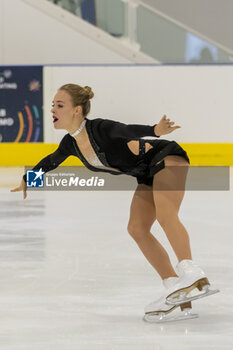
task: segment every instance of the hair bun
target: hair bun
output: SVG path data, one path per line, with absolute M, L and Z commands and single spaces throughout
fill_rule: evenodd
M 92 87 L 86 86 L 84 88 L 87 95 L 88 95 L 88 99 L 92 99 L 94 96 L 94 94 L 91 88 Z

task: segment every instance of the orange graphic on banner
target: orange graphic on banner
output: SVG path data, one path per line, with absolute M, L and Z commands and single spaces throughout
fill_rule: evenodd
M 19 140 L 20 140 L 23 133 L 24 123 L 23 118 L 23 114 L 20 112 L 18 112 L 18 114 L 20 125 L 18 134 L 14 142 L 19 142 Z

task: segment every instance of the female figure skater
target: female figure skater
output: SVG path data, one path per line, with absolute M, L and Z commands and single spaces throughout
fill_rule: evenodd
M 179 128 L 164 115 L 158 124 L 152 125 L 124 124 L 113 120 L 98 118 L 90 120 L 86 117 L 90 110 L 90 100 L 94 95 L 90 87 L 83 87 L 73 84 L 67 84 L 60 87 L 55 95 L 51 111 L 55 129 L 64 129 L 68 132 L 63 138 L 55 152 L 42 159 L 32 170 L 37 170 L 41 169 L 45 172 L 54 169 L 70 155 L 77 156 L 89 170 L 107 172 L 115 175 L 126 174 L 136 177 L 138 184 L 131 203 L 128 231 L 137 244 L 144 255 L 160 276 L 166 290 L 160 299 L 145 307 L 146 321 L 152 316 L 154 321 L 169 320 L 168 314 L 179 306 L 185 313 L 175 319 L 195 317 L 190 314 L 191 300 L 201 297 L 199 295 L 191 296 L 190 292 L 197 287 L 200 291 L 205 288 L 201 296 L 208 294 L 209 283 L 203 270 L 192 261 L 189 237 L 185 228 L 178 216 L 179 211 L 184 195 L 186 178 L 189 167 L 189 159 L 186 152 L 174 141 L 158 140 L 161 135 L 168 134 Z M 169 257 L 166 251 L 156 238 L 151 234 L 150 230 L 156 218 L 163 229 L 178 259 L 176 272 L 171 264 Z M 26 199 L 26 174 L 18 187 L 11 192 L 22 191 Z M 145 136 L 154 136 L 151 140 L 141 139 Z

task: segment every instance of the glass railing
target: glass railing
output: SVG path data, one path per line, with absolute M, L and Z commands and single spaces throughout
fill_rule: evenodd
M 111 35 L 117 37 L 122 37 L 124 34 L 124 27 L 126 6 L 125 3 L 120 0 L 47 0 L 78 16 L 92 24 L 107 32 Z
M 164 63 L 213 63 L 215 62 L 222 63 L 231 62 L 230 54 L 207 41 L 176 24 L 150 10 L 144 6 L 139 5 L 137 9 L 137 39 L 140 45 L 142 51 Z
M 156 10 L 149 8 L 139 0 L 47 0 L 60 6 L 64 9 L 71 12 L 115 37 L 132 47 L 154 58 L 162 63 L 223 63 L 233 62 L 233 52 L 222 48 L 217 44 L 205 39 L 191 30 L 187 30 L 184 26 L 175 23 L 171 20 L 160 14 L 156 13 Z

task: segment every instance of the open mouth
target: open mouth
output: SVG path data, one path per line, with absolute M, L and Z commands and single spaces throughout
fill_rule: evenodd
M 58 118 L 54 116 L 53 117 L 53 122 L 54 124 L 57 120 L 58 122 Z

